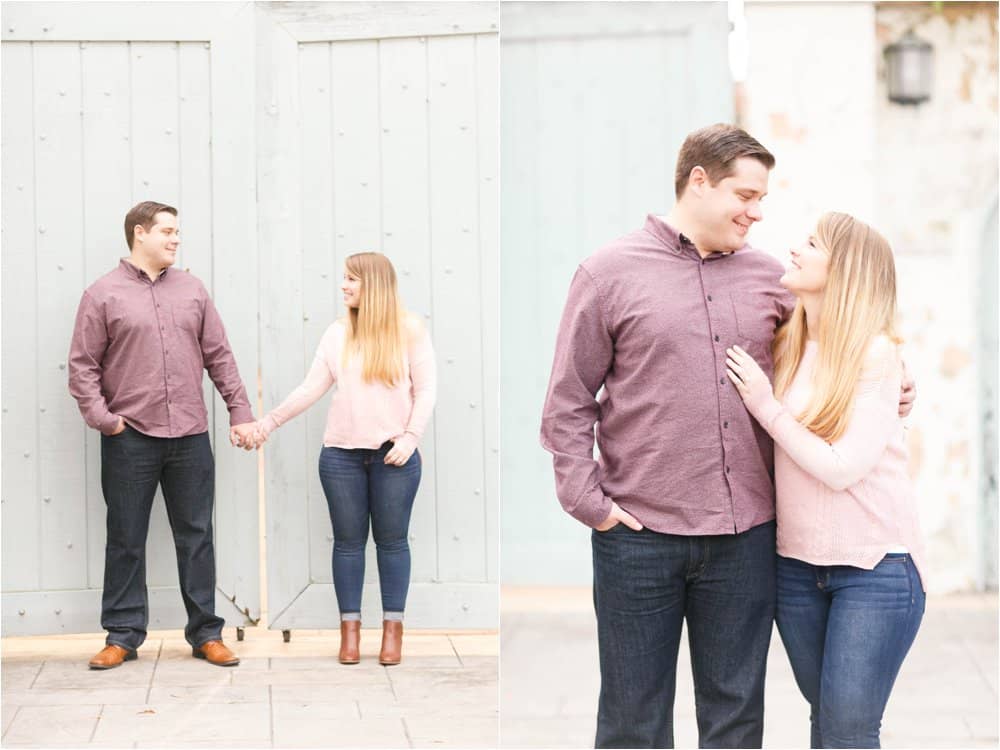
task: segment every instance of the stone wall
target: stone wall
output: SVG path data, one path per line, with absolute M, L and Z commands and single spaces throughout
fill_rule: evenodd
M 874 224 L 890 240 L 897 257 L 901 335 L 906 339 L 905 358 L 918 383 L 918 404 L 908 422 L 911 462 L 929 556 L 932 591 L 954 591 L 996 584 L 995 483 L 990 495 L 988 477 L 995 477 L 996 312 L 996 212 L 998 168 L 997 3 L 896 3 L 799 3 L 749 2 L 746 7 L 750 62 L 742 97 L 742 121 L 777 157 L 763 223 L 754 229 L 753 242 L 785 261 L 788 247 L 802 239 L 823 210 L 846 210 Z M 889 103 L 886 90 L 883 49 L 910 30 L 933 45 L 935 78 L 931 100 L 915 108 Z M 984 456 L 983 445 L 995 446 Z

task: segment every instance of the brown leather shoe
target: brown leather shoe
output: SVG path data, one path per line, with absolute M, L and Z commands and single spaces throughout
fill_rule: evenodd
M 125 661 L 129 661 L 137 659 L 137 654 L 135 650 L 130 651 L 120 646 L 113 644 L 109 644 L 104 648 L 90 660 L 89 665 L 90 669 L 97 669 L 101 670 L 114 668 L 119 666 Z
M 205 643 L 202 646 L 192 649 L 192 655 L 197 658 L 204 659 L 213 664 L 219 666 L 234 666 L 239 664 L 240 659 L 220 641 L 213 640 Z
M 339 661 L 343 664 L 357 664 L 360 660 L 360 656 L 359 645 L 361 624 L 359 620 L 347 620 L 341 622 L 341 637 L 339 653 Z
M 401 652 L 403 625 L 401 621 L 389 620 L 383 621 L 383 634 L 381 648 L 379 658 L 379 663 L 386 666 L 399 664 L 401 660 Z

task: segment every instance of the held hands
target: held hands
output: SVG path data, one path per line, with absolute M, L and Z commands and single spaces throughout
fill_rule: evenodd
M 727 358 L 726 362 L 728 378 L 733 382 L 745 404 L 749 406 L 760 404 L 768 399 L 773 398 L 772 386 L 767 376 L 751 355 L 738 346 L 733 346 L 726 350 Z
M 392 448 L 387 452 L 384 458 L 384 463 L 388 465 L 402 466 L 405 465 L 412 455 L 417 446 L 417 437 L 410 433 L 404 431 L 404 433 L 391 439 L 394 444 Z
M 258 422 L 250 422 L 233 426 L 230 431 L 230 438 L 231 444 L 235 447 L 241 447 L 248 452 L 256 449 L 266 441 L 266 437 L 260 428 Z
M 600 524 L 594 528 L 598 531 L 605 531 L 609 530 L 620 523 L 624 524 L 633 530 L 638 531 L 642 530 L 643 526 L 637 519 L 627 512 L 622 509 L 618 504 L 612 501 L 611 511 L 606 519 Z

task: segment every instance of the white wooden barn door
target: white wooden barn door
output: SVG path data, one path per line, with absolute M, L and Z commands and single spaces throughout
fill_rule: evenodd
M 688 131 L 733 118 L 733 99 L 727 49 L 728 22 L 725 2 L 504 2 L 501 6 L 502 43 L 501 108 L 503 206 L 501 300 L 504 313 L 501 382 L 503 395 L 503 579 L 505 583 L 588 583 L 592 574 L 587 529 L 562 511 L 555 496 L 551 457 L 538 445 L 541 411 L 552 362 L 557 328 L 572 274 L 580 261 L 610 241 L 642 225 L 647 213 L 666 213 L 673 203 L 673 174 L 677 152 Z
M 3 410 L 2 555 L 2 618 L 4 635 L 99 631 L 106 512 L 100 489 L 100 435 L 86 427 L 67 389 L 66 359 L 77 305 L 84 288 L 127 256 L 123 230 L 124 213 L 139 200 L 154 199 L 179 207 L 182 242 L 177 265 L 201 277 L 219 307 L 252 401 L 257 397 L 257 280 L 253 113 L 253 8 L 242 3 L 10 3 L 3 6 L 2 53 Z M 228 413 L 206 377 L 205 389 L 217 464 L 215 528 L 218 577 L 217 611 L 233 625 L 259 618 L 257 460 L 228 445 Z M 175 555 L 162 500 L 157 497 L 149 534 L 147 570 L 150 599 L 150 627 L 179 627 L 186 621 L 177 583 Z
M 397 267 L 404 304 L 425 318 L 435 344 L 439 376 L 438 405 L 421 444 L 423 477 L 413 514 L 410 535 L 413 563 L 406 622 L 415 627 L 495 627 L 497 623 L 497 169 L 497 4 L 485 3 L 258 3 L 258 188 L 261 234 L 261 362 L 265 408 L 272 408 L 302 381 L 323 331 L 342 311 L 339 287 L 345 255 L 368 249 L 385 253 Z M 267 515 L 267 612 L 273 628 L 336 627 L 337 613 L 331 574 L 332 531 L 317 469 L 329 396 L 275 433 L 265 448 Z M 374 548 L 370 543 L 362 619 L 377 624 L 380 614 Z

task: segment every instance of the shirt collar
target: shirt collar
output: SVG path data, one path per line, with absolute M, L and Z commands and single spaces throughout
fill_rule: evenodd
M 120 263 L 120 267 L 132 278 L 139 280 L 145 280 L 149 279 L 148 275 L 141 269 L 134 265 L 126 258 L 121 258 Z M 161 270 L 157 278 L 163 278 L 166 273 L 169 269 L 169 267 Z
M 667 249 L 676 254 L 690 256 L 702 261 L 700 253 L 691 240 L 654 214 L 648 214 L 644 229 L 662 242 Z M 704 259 L 709 260 L 714 258 L 730 256 L 734 252 L 713 252 Z

